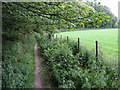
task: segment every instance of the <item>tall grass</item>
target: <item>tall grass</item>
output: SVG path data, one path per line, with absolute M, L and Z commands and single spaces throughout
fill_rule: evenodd
M 3 51 L 2 60 L 3 58 L 2 65 L 3 68 L 2 73 L 3 71 L 2 76 L 2 87 L 5 88 L 31 88 L 33 87 L 34 75 L 34 48 L 35 40 L 34 35 L 29 35 L 29 36 L 24 39 L 25 40 L 19 41 L 8 41 L 3 43 L 3 47 L 2 49 Z

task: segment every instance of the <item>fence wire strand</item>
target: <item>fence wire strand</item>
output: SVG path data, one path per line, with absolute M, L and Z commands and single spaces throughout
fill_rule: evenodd
M 102 53 L 103 51 L 105 51 L 105 53 L 107 53 L 108 54 L 109 53 L 110 54 L 111 52 L 114 52 L 114 53 L 120 53 L 118 50 L 118 45 L 108 44 L 109 43 L 101 42 L 101 41 L 98 41 L 99 44 L 98 46 L 99 46 L 99 49 L 98 50 L 99 50 L 99 53 Z M 86 46 L 87 48 L 95 49 L 95 41 L 97 41 L 97 40 L 83 39 L 81 40 L 81 38 L 80 38 L 80 45 Z M 60 38 L 61 39 L 61 37 L 62 37 L 62 39 L 66 39 L 67 40 L 67 36 L 58 35 L 58 38 Z M 73 39 L 72 38 L 70 38 L 70 36 L 68 36 L 69 37 L 69 40 L 71 39 L 76 42 L 78 41 L 78 38 L 76 38 L 76 40 Z M 117 49 L 112 49 L 110 47 L 113 47 Z M 93 42 L 93 44 L 89 43 L 89 42 Z M 117 47 L 117 48 L 116 48 Z

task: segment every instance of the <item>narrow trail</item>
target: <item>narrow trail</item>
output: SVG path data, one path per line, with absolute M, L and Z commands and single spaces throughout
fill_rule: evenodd
M 38 50 L 37 42 L 34 47 L 34 51 L 35 63 L 35 72 L 34 70 L 35 77 L 34 88 L 43 88 L 42 85 L 42 76 L 38 73 L 40 72 L 42 68 L 41 69 L 41 64 L 39 63 L 41 63 L 39 59 Z

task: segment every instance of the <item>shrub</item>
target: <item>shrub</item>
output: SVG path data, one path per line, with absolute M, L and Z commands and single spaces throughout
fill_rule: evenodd
M 118 87 L 117 82 L 117 72 L 114 71 L 116 70 L 113 70 L 104 63 L 102 58 L 101 58 L 97 60 L 96 59 L 93 52 L 82 46 L 81 52 L 79 54 L 77 51 L 77 47 L 76 42 L 74 45 L 72 41 L 66 43 L 64 39 L 63 41 L 58 39 L 59 40 L 50 40 L 44 36 L 41 36 L 39 40 L 38 38 L 38 43 L 40 47 L 42 50 L 42 55 L 48 67 L 49 67 L 48 72 L 51 73 L 50 76 L 57 84 L 55 84 L 55 87 L 66 88 L 96 88 L 100 87 L 103 88 L 114 87 Z
M 2 74 L 2 87 L 5 88 L 31 88 L 33 87 L 34 75 L 33 71 L 34 69 L 34 47 L 33 47 L 35 43 L 35 39 L 33 34 L 32 36 L 30 36 L 26 38 L 21 42 L 22 41 L 13 41 L 15 42 L 8 41 L 3 43 L 3 51 L 2 58 L 3 56 L 2 60 L 3 58 L 2 65 L 3 68 L 2 72 L 3 76 Z

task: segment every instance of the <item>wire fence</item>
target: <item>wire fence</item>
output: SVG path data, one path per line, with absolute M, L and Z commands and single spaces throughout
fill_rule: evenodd
M 107 59 L 107 63 L 111 63 L 115 65 L 119 64 L 118 63 L 118 53 L 120 53 L 118 50 L 118 45 L 114 45 L 103 42 L 97 41 L 98 40 L 94 41 L 96 40 L 82 39 L 81 41 L 81 38 L 77 38 L 77 39 L 73 41 L 77 42 L 78 46 L 77 44 L 78 48 L 78 51 L 80 51 L 82 45 L 83 46 L 89 49 L 90 50 L 94 50 L 95 56 L 97 60 L 99 57 L 104 57 L 105 59 L 106 61 Z M 53 36 L 54 39 L 59 39 L 57 38 L 62 39 L 66 39 L 67 42 L 69 42 L 69 40 L 73 39 L 68 36 L 64 36 L 55 34 L 57 35 Z M 92 43 L 89 43 L 90 42 Z

